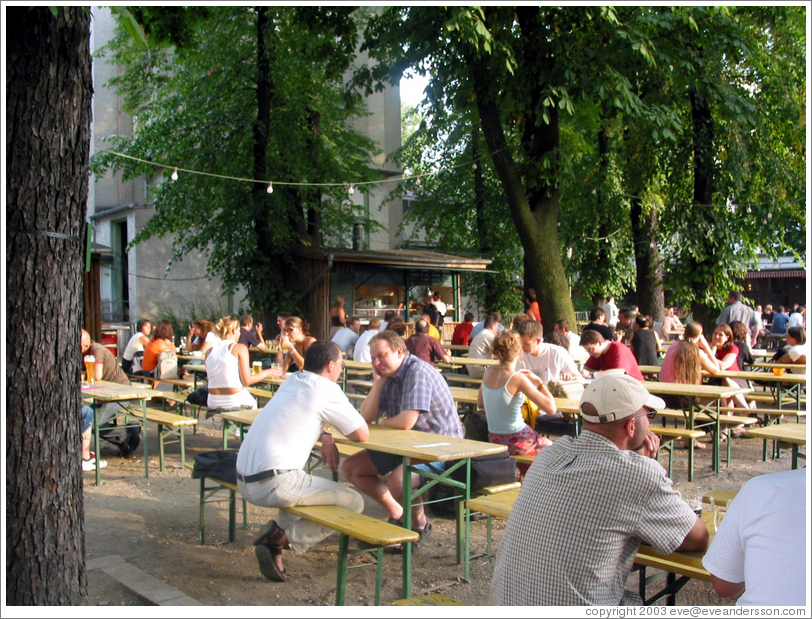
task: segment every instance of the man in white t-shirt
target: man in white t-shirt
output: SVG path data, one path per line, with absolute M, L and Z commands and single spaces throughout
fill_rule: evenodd
M 355 345 L 353 355 L 353 360 L 362 362 L 371 363 L 370 349 L 369 344 L 370 339 L 381 330 L 381 324 L 379 319 L 374 317 L 369 319 L 367 330 L 360 335 Z
M 570 354 L 562 347 L 543 342 L 543 325 L 531 319 L 520 325 L 518 331 L 521 339 L 523 353 L 516 365 L 517 370 L 526 369 L 537 375 L 545 385 L 551 380 L 570 380 L 579 376 L 578 368 Z
M 794 369 L 790 369 L 790 373 L 805 374 L 805 365 L 807 360 L 808 347 L 806 340 L 805 328 L 801 326 L 796 326 L 787 328 L 787 345 L 789 348 L 787 352 L 776 361 L 776 362 L 803 365 L 804 368 Z
M 609 327 L 613 329 L 616 327 L 618 320 L 619 313 L 617 305 L 616 306 L 614 296 L 610 295 L 607 299 L 607 301 L 602 308 L 606 314 L 606 322 Z
M 569 322 L 566 320 L 560 320 L 554 324 L 554 330 L 563 334 L 567 339 L 569 343 L 569 347 L 568 351 L 571 357 L 575 360 L 585 361 L 590 356 L 580 345 L 580 336 L 570 330 Z
M 360 319 L 355 316 L 347 317 L 345 326 L 337 331 L 333 336 L 331 341 L 337 344 L 346 358 L 352 353 L 359 338 L 360 328 Z
M 702 560 L 704 566 L 711 574 L 712 584 L 716 592 L 723 597 L 741 596 L 735 603 L 739 606 L 805 606 L 807 582 L 805 551 L 807 547 L 806 500 L 807 479 L 806 468 L 759 476 L 748 481 L 737 494 L 727 511 L 709 548 Z
M 492 350 L 498 331 L 499 323 L 496 315 L 492 313 L 487 316 L 480 331 L 470 342 L 468 357 L 471 359 L 489 359 L 493 358 Z M 469 375 L 475 378 L 482 378 L 486 367 L 478 365 L 467 364 L 466 368 Z
M 282 508 L 300 505 L 335 505 L 361 513 L 364 505 L 361 495 L 353 489 L 324 478 L 308 475 L 304 469 L 313 446 L 321 439 L 323 460 L 334 472 L 338 470 L 339 455 L 330 433 L 324 430 L 329 423 L 353 441 L 368 441 L 369 433 L 367 424 L 336 383 L 343 369 L 342 353 L 335 343 L 323 341 L 314 341 L 305 354 L 304 371 L 297 373 L 284 382 L 259 414 L 241 445 L 237 460 L 237 483 L 242 496 L 253 504 L 267 507 Z M 300 554 L 329 535 L 331 530 L 280 510 L 276 520 L 270 520 L 253 540 L 261 574 L 270 580 L 285 581 L 286 575 L 282 561 L 282 549 L 291 548 Z

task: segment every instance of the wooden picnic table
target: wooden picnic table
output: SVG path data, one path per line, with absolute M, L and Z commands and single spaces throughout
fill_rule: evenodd
M 685 552 L 679 551 L 666 555 L 657 554 L 652 547 L 646 544 L 641 544 L 635 557 L 635 564 L 642 566 L 639 572 L 639 593 L 645 605 L 651 605 L 662 599 L 667 597 L 667 605 L 672 606 L 676 605 L 676 594 L 692 579 L 696 579 L 711 582 L 711 575 L 701 562 L 706 551 Z M 667 572 L 665 587 L 650 597 L 646 598 L 646 586 L 657 579 L 657 574 L 650 579 L 646 578 L 646 569 L 650 567 Z M 708 529 L 709 537 L 709 544 L 715 535 L 713 523 L 713 513 L 702 511 L 701 519 Z
M 449 388 L 455 401 L 460 404 L 477 404 L 477 399 L 478 389 L 464 387 L 450 386 Z M 568 399 L 564 398 L 554 398 L 557 411 L 563 413 L 580 414 L 579 400 Z
M 781 424 L 758 428 L 753 428 L 746 431 L 747 436 L 764 439 L 765 443 L 771 439 L 775 442 L 782 441 L 792 443 L 792 469 L 798 468 L 798 461 L 799 457 L 805 459 L 805 456 L 799 452 L 799 446 L 806 446 L 807 436 L 807 428 L 806 424 Z M 779 453 L 776 448 L 772 457 L 778 457 Z
M 760 370 L 768 370 L 770 371 L 774 368 L 781 368 L 787 370 L 798 369 L 803 370 L 804 374 L 806 371 L 806 364 L 781 363 L 775 362 L 754 362 L 748 366 Z
M 145 478 L 148 479 L 148 465 L 147 416 L 147 408 L 146 403 L 152 396 L 161 396 L 162 392 L 150 389 L 145 386 L 135 385 L 127 385 L 101 380 L 92 385 L 82 383 L 81 392 L 83 398 L 93 400 L 94 419 L 93 428 L 96 452 L 100 452 L 100 433 L 98 419 L 99 405 L 107 403 L 122 403 L 132 401 L 138 401 L 141 405 L 141 417 L 138 422 L 144 434 L 143 439 L 145 474 Z M 127 417 L 136 417 L 131 409 L 128 414 L 122 410 L 112 418 L 125 417 L 125 424 L 129 423 Z M 100 475 L 99 456 L 96 460 L 95 478 L 96 486 L 100 485 Z
M 686 427 L 691 430 L 696 429 L 695 419 L 698 414 L 704 412 L 712 419 L 713 453 L 713 471 L 719 473 L 720 451 L 720 430 L 721 400 L 726 399 L 738 394 L 745 394 L 750 392 L 749 388 L 708 385 L 693 385 L 652 381 L 644 381 L 643 384 L 649 392 L 655 395 L 669 395 L 687 398 L 689 403 L 684 411 L 686 418 Z M 688 441 L 689 467 L 689 481 L 693 481 L 694 471 L 694 452 L 693 441 Z
M 411 529 L 412 504 L 414 499 L 435 484 L 431 482 L 413 493 L 411 483 L 411 473 L 415 472 L 430 479 L 462 490 L 464 503 L 471 499 L 471 458 L 500 453 L 507 450 L 507 446 L 410 430 L 404 430 L 376 424 L 370 424 L 368 442 L 351 441 L 333 428 L 333 437 L 336 442 L 395 455 L 402 457 L 404 479 L 403 504 L 403 528 Z M 469 579 L 470 520 L 464 507 L 464 532 L 462 540 L 458 522 L 457 539 L 457 562 L 464 562 L 464 578 Z M 403 544 L 403 598 L 411 597 L 411 544 Z M 445 471 L 428 472 L 412 468 L 412 460 L 431 463 L 440 462 L 449 462 Z M 465 469 L 465 482 L 460 482 L 451 477 L 451 473 L 461 467 Z

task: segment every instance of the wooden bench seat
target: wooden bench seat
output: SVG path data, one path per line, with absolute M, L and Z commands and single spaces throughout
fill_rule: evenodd
M 269 400 L 273 397 L 274 393 L 271 391 L 255 387 L 247 387 L 246 390 L 254 396 L 265 400 Z
M 315 506 L 298 506 L 286 508 L 287 512 L 336 531 L 340 534 L 336 592 L 336 606 L 343 606 L 345 602 L 346 586 L 349 555 L 363 552 L 374 554 L 377 567 L 375 593 L 375 606 L 380 605 L 380 597 L 383 572 L 383 551 L 385 547 L 399 544 L 412 543 L 419 540 L 419 533 L 337 506 L 317 505 Z M 358 550 L 349 550 L 349 540 L 350 536 L 371 547 Z
M 766 392 L 752 392 L 745 395 L 746 399 L 750 401 L 771 403 L 775 403 L 776 401 L 775 397 L 770 393 Z M 796 403 L 796 398 L 786 394 L 782 399 L 782 403 Z M 805 409 L 806 403 L 806 396 L 800 396 L 800 407 Z
M 495 494 L 480 496 L 472 499 L 467 502 L 467 508 L 472 512 L 486 513 L 487 541 L 486 555 L 490 556 L 492 553 L 492 517 L 496 517 L 507 518 L 508 517 L 519 494 L 521 488 L 518 488 Z
M 729 426 L 734 426 L 738 427 L 746 425 L 751 425 L 759 421 L 755 417 L 732 416 L 724 414 L 720 416 L 720 425 Z M 657 415 L 664 418 L 675 419 L 685 419 L 688 417 L 680 410 L 663 409 L 657 411 Z M 694 416 L 694 421 L 704 424 L 714 422 L 713 418 L 709 415 L 705 413 L 699 413 Z M 752 412 L 757 412 L 757 409 L 753 409 Z
M 690 430 L 686 428 L 672 428 L 661 426 L 654 426 L 650 425 L 649 429 L 661 438 L 660 449 L 668 452 L 669 456 L 668 473 L 668 477 L 671 478 L 673 471 L 674 455 L 677 440 L 688 440 L 692 441 L 705 435 L 705 431 L 701 430 Z M 689 470 L 693 471 L 693 457 L 689 452 Z
M 291 506 L 285 511 L 340 533 L 336 596 L 336 605 L 344 605 L 345 600 L 349 555 L 361 553 L 373 553 L 377 567 L 375 597 L 375 605 L 380 605 L 380 599 L 383 570 L 383 548 L 397 544 L 412 543 L 419 540 L 419 534 L 415 532 L 366 515 L 333 505 Z M 238 485 L 213 477 L 200 478 L 200 514 L 199 518 L 200 544 L 203 544 L 205 523 L 204 510 L 206 503 L 222 501 L 224 499 L 212 499 L 213 494 L 222 488 L 229 491 L 229 514 L 229 542 L 235 539 L 236 519 L 236 496 L 239 491 Z M 349 550 L 349 540 L 351 536 L 370 547 L 356 550 Z M 194 468 L 193 464 L 188 462 L 183 465 L 190 471 Z M 206 480 L 216 485 L 206 487 Z M 245 502 L 243 499 L 245 527 Z
M 181 452 L 181 462 L 185 462 L 185 439 L 184 428 L 190 426 L 196 426 L 198 422 L 197 418 L 189 417 L 152 408 L 147 408 L 146 413 L 146 418 L 148 422 L 154 423 L 158 425 L 159 448 L 159 461 L 160 471 L 164 471 L 164 460 L 165 444 L 179 443 Z
M 477 387 L 482 384 L 482 379 L 470 376 L 466 374 L 446 372 L 443 372 L 442 376 L 450 383 L 460 383 L 470 385 L 476 385 Z

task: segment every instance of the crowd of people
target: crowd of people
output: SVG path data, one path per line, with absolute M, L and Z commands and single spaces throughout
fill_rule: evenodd
M 491 312 L 475 326 L 471 312 L 454 329 L 452 345 L 467 346 L 469 359 L 496 359 L 495 365 L 468 364 L 462 371 L 481 381 L 477 399 L 487 421 L 487 440 L 507 447 L 509 454 L 538 456 L 533 465 L 519 466 L 523 484 L 499 546 L 492 584 L 492 600 L 499 605 L 607 605 L 640 604 L 638 596 L 624 589 L 640 540 L 647 540 L 659 554 L 705 549 L 709 543 L 706 525 L 682 500 L 656 459 L 660 440 L 648 427 L 658 410 L 685 406 L 679 398 L 656 398 L 646 390 L 640 366 L 659 365 L 664 343 L 670 342 L 658 374 L 660 381 L 691 384 L 752 361 L 752 349 L 765 332 L 764 323 L 734 290 L 708 341 L 698 321 L 681 321 L 676 310 L 668 308 L 661 324 L 631 308 L 617 308 L 612 297 L 594 310 L 579 336 L 562 319 L 545 335 L 535 291 L 527 291 L 527 310 L 505 327 L 501 312 Z M 362 332 L 360 317 L 347 315 L 341 296 L 329 311 L 331 333 L 327 340 L 315 340 L 303 318 L 278 313 L 279 335 L 269 342 L 250 316 L 194 321 L 188 331 L 186 350 L 199 351 L 208 373 L 208 408 L 221 409 L 258 406 L 246 387 L 291 372 L 259 414 L 239 449 L 236 479 L 242 496 L 253 504 L 274 508 L 331 503 L 361 513 L 365 495 L 381 505 L 391 523 L 403 525 L 404 480 L 400 456 L 364 449 L 340 463 L 330 426 L 359 444 L 368 441 L 370 423 L 458 438 L 466 434 L 447 382 L 433 365 L 451 361 L 439 338 L 446 309 L 439 292 L 425 297 L 411 329 L 395 312 L 370 320 Z M 747 544 L 755 524 L 752 513 L 734 509 L 707 555 L 715 589 L 723 595 L 740 595 L 745 603 L 770 603 L 778 598 L 764 586 L 764 574 L 743 561 L 750 551 L 766 564 L 765 549 L 750 550 Z M 257 534 L 253 542 L 260 572 L 271 581 L 287 581 L 283 550 L 303 552 L 326 537 L 330 530 L 280 510 Z M 141 320 L 124 353 L 125 370 L 153 377 L 165 351 L 176 352 L 171 322 Z M 776 353 L 775 360 L 805 366 L 807 350 L 803 306 L 790 317 L 767 306 L 768 327 L 785 331 L 786 347 Z M 338 384 L 346 358 L 370 363 L 372 386 L 357 411 Z M 110 353 L 82 331 L 81 353 L 96 355 L 95 378 L 128 384 L 128 377 Z M 582 431 L 578 434 L 557 409 L 553 390 L 564 384 L 577 386 L 582 392 L 579 403 Z M 800 474 L 792 473 L 775 485 L 776 500 L 788 510 L 770 510 L 775 523 L 799 520 L 791 489 L 799 486 Z M 321 442 L 323 460 L 332 471 L 340 470 L 354 489 L 305 472 L 307 459 L 316 442 Z M 434 528 L 423 506 L 416 505 L 411 514 L 412 529 L 420 535 L 413 551 L 428 541 Z M 251 371 L 248 348 L 277 348 L 275 360 L 258 372 Z M 92 412 L 83 411 L 82 467 L 90 471 L 96 464 L 88 445 Z M 126 456 L 138 440 L 108 433 Z M 567 522 L 567 536 L 544 534 L 550 522 Z M 742 497 L 765 491 L 755 479 L 742 490 Z M 415 472 L 408 481 L 416 491 L 426 478 Z M 792 586 L 783 586 L 780 599 L 795 599 Z M 546 437 L 551 423 L 559 424 L 555 442 Z M 758 510 L 751 498 L 733 502 Z M 749 406 L 744 398 L 735 405 Z

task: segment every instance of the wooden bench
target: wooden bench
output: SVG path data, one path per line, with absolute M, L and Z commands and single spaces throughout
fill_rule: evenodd
M 393 603 L 393 606 L 464 606 L 466 605 L 442 594 L 430 594 L 427 595 L 399 600 Z
M 345 599 L 349 555 L 364 553 L 373 554 L 377 567 L 375 597 L 375 605 L 380 605 L 380 599 L 383 569 L 383 548 L 397 544 L 412 543 L 419 540 L 419 534 L 395 525 L 347 509 L 332 505 L 316 505 L 312 506 L 297 506 L 284 509 L 289 513 L 334 530 L 340 534 L 336 594 L 336 606 L 344 605 Z M 205 514 L 205 504 L 227 500 L 229 504 L 229 542 L 234 542 L 236 529 L 236 496 L 239 492 L 239 486 L 214 477 L 205 477 L 200 479 L 200 496 L 199 535 L 200 544 L 204 544 Z M 349 550 L 349 540 L 351 536 L 369 547 L 355 550 Z M 212 499 L 217 492 L 224 489 L 230 494 L 227 499 Z M 244 516 L 243 527 L 246 529 L 245 502 L 243 498 Z M 185 468 L 193 470 L 193 463 L 185 463 Z M 206 480 L 216 485 L 206 487 Z
M 752 425 L 758 423 L 758 419 L 754 417 L 749 417 L 721 414 L 719 418 L 720 427 L 727 428 L 720 431 L 722 435 L 727 435 L 727 466 L 729 467 L 731 463 L 731 429 Z M 657 414 L 665 419 L 674 419 L 676 428 L 676 421 L 680 419 L 688 419 L 684 412 L 679 410 L 664 409 L 657 411 Z M 699 413 L 694 416 L 694 421 L 699 427 L 703 427 L 714 424 L 714 418 L 705 413 Z M 689 457 L 693 451 L 689 450 Z M 720 435 L 718 442 L 722 440 Z
M 757 402 L 776 403 L 776 399 L 771 393 L 762 393 L 752 392 L 746 395 L 746 400 Z M 782 399 L 782 403 L 789 403 L 796 404 L 796 410 L 803 410 L 806 406 L 806 396 L 802 396 L 797 399 L 789 395 L 785 395 Z M 790 409 L 787 409 L 788 414 Z
M 205 523 L 205 504 L 210 503 L 228 502 L 228 542 L 234 542 L 236 531 L 236 498 L 239 491 L 237 485 L 218 478 L 207 476 L 199 479 L 199 544 L 204 545 Z M 247 502 L 242 498 L 243 514 L 243 529 L 247 529 Z M 190 471 L 194 470 L 194 462 L 185 462 L 184 467 Z M 227 499 L 219 498 L 220 493 L 224 490 L 228 490 Z M 206 486 L 207 480 L 215 485 Z
M 343 606 L 345 602 L 346 585 L 348 568 L 348 557 L 353 554 L 370 553 L 375 557 L 376 572 L 375 605 L 380 605 L 380 600 L 383 569 L 383 551 L 385 547 L 399 544 L 412 543 L 419 540 L 419 533 L 341 507 L 329 505 L 285 507 L 287 512 L 335 531 L 339 533 L 339 553 L 337 570 L 336 605 Z M 355 550 L 349 550 L 349 537 L 353 537 L 369 547 Z
M 258 406 L 264 406 L 264 404 L 274 396 L 274 392 L 267 390 L 255 387 L 246 387 L 247 391 L 257 398 L 259 399 L 266 400 L 263 402 L 258 402 Z
M 482 379 L 470 376 L 470 375 L 458 373 L 449 373 L 445 372 L 442 374 L 448 383 L 460 383 L 468 385 L 474 385 L 478 386 L 482 384 Z
M 486 513 L 487 531 L 487 546 L 486 555 L 490 556 L 492 553 L 492 517 L 496 517 L 507 518 L 508 517 L 519 494 L 521 488 L 517 488 L 503 492 L 489 495 L 485 495 L 473 498 L 467 502 L 467 508 L 472 512 Z
M 158 425 L 159 448 L 159 461 L 160 471 L 163 472 L 165 468 L 164 463 L 165 444 L 179 443 L 181 452 L 181 462 L 185 462 L 185 439 L 184 428 L 188 426 L 196 426 L 199 421 L 195 418 L 189 417 L 152 408 L 147 408 L 146 413 L 146 418 L 148 422 L 154 423 Z

